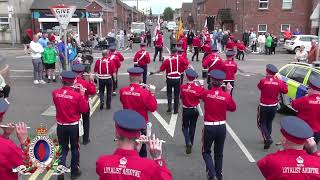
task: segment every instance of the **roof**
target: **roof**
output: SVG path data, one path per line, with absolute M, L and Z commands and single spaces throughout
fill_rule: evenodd
M 74 5 L 78 8 L 76 9 L 85 9 L 85 6 L 89 4 L 92 1 L 88 0 L 53 0 L 34 0 L 32 4 L 30 9 L 49 9 L 49 6 L 52 6 L 60 4 L 69 5 Z M 102 0 L 98 0 L 100 1 Z
M 180 8 L 184 11 L 191 11 L 192 7 L 192 3 L 182 3 L 182 8 Z

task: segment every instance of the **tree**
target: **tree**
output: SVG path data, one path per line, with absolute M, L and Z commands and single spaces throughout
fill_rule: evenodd
M 172 8 L 168 7 L 166 8 L 165 8 L 163 13 L 164 19 L 164 20 L 169 21 L 173 20 L 173 16 L 174 12 L 173 12 Z

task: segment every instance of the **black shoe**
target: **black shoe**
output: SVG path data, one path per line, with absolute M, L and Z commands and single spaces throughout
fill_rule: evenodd
M 172 112 L 171 108 L 168 108 L 167 111 L 169 113 L 171 113 Z
M 111 106 L 107 106 L 106 109 L 109 110 L 111 109 Z
M 100 105 L 100 110 L 102 110 L 104 106 L 104 104 L 102 102 Z
M 49 79 L 48 78 L 47 83 L 50 83 L 52 81 Z
M 53 82 L 57 82 L 56 79 L 53 79 Z
M 273 142 L 272 140 L 267 140 L 264 145 L 264 149 L 269 149 Z
M 178 110 L 174 110 L 174 113 L 172 114 L 178 114 Z
M 58 175 L 57 180 L 64 180 L 64 174 L 60 174 L 62 175 Z
M 191 145 L 187 145 L 186 148 L 186 154 L 191 154 L 192 152 L 192 146 Z
M 76 179 L 80 177 L 81 175 L 82 174 L 80 170 L 76 173 L 71 173 L 71 179 Z
M 81 144 L 85 145 L 89 144 L 91 142 L 89 138 L 88 140 L 83 141 L 83 143 Z
M 116 96 L 118 94 L 114 91 L 112 94 L 112 96 Z

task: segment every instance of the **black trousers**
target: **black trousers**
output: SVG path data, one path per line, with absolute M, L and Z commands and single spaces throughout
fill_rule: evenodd
M 4 98 L 8 98 L 10 93 L 11 88 L 10 87 L 9 85 L 6 85 L 4 86 L 2 91 L 0 91 L 0 98 L 3 97 Z
M 267 47 L 266 45 L 265 50 L 265 54 L 267 55 L 271 55 L 272 47 Z
M 166 83 L 167 81 L 167 95 L 168 105 L 168 109 L 170 109 L 171 111 L 172 105 L 172 87 L 174 90 L 174 111 L 177 112 L 178 110 L 179 104 L 180 88 L 180 79 L 171 79 L 167 78 Z
M 237 50 L 236 59 L 240 60 L 240 59 L 244 60 L 245 55 L 244 51 L 241 51 Z M 241 57 L 242 55 L 242 59 Z
M 155 61 L 156 58 L 159 52 L 159 61 L 162 61 L 162 54 L 163 48 L 157 47 L 155 47 L 155 52 L 153 61 Z
M 112 77 L 112 81 L 113 87 L 113 91 L 117 91 L 116 90 L 118 87 L 118 81 L 117 76 L 116 78 L 113 74 Z
M 71 174 L 78 173 L 79 169 L 79 160 L 80 156 L 79 147 L 79 125 L 59 125 L 58 123 L 57 128 L 57 133 L 59 144 L 62 148 L 60 160 L 60 165 L 66 166 L 66 159 L 69 149 L 69 143 L 70 141 L 71 149 Z
M 196 61 L 199 61 L 198 57 L 199 55 L 199 47 L 194 47 L 194 53 L 192 57 L 192 61 L 194 61 L 194 57 L 196 57 Z
M 183 83 L 184 77 L 184 73 L 181 73 L 180 78 L 181 79 L 180 82 L 181 86 Z
M 148 70 L 147 69 L 147 65 L 144 66 L 134 65 L 134 67 L 139 67 L 143 69 L 144 70 L 143 75 L 143 83 L 146 84 L 147 84 L 147 76 Z
M 218 180 L 222 180 L 223 155 L 224 145 L 225 140 L 226 136 L 226 126 L 224 123 L 223 125 L 211 126 L 204 125 L 202 141 L 203 143 L 202 152 L 203 150 L 202 155 L 206 165 L 206 169 L 209 177 L 213 179 L 215 176 Z M 211 154 L 211 149 L 213 142 L 214 144 L 214 163 Z
M 199 114 L 199 112 L 197 108 L 183 108 L 182 117 L 182 129 L 184 136 L 185 140 L 185 144 L 188 145 L 193 145 L 195 132 L 196 128 L 196 125 Z
M 107 95 L 106 102 L 107 107 L 111 107 L 111 102 L 112 92 L 113 82 L 111 78 L 107 79 L 99 79 L 99 89 L 100 103 L 104 104 L 104 93 L 106 88 L 106 91 Z
M 234 85 L 235 81 L 229 81 L 228 80 L 224 81 L 225 87 L 227 87 L 227 85 L 228 81 L 232 86 L 233 88 L 231 90 L 230 95 L 232 96 L 233 95 Z
M 257 121 L 258 127 L 260 130 L 262 134 L 263 138 L 265 142 L 271 140 L 272 140 L 271 134 L 272 132 L 272 122 L 276 114 L 276 112 L 277 106 L 265 106 L 259 105 L 258 110 L 258 116 Z
M 147 157 L 147 147 L 145 143 L 143 143 L 139 153 L 140 158 L 141 157 Z M 144 130 L 141 130 L 141 134 L 144 135 L 146 135 L 146 129 L 142 129 Z
M 83 125 L 84 132 L 83 137 L 83 142 L 88 142 L 89 140 L 90 124 L 90 107 L 87 113 L 82 113 Z

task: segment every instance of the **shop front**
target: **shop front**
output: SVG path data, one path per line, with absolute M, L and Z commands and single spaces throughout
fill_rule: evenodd
M 88 27 L 88 32 L 92 32 L 97 36 L 101 37 L 102 35 L 102 27 L 103 19 L 102 17 L 103 13 L 101 12 L 88 12 L 86 13 L 87 17 Z

